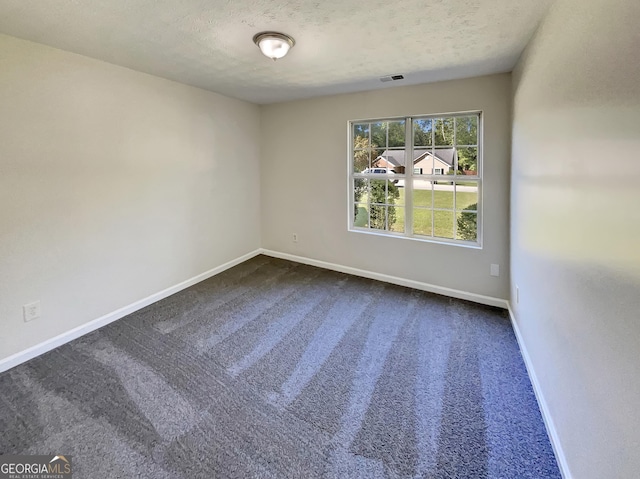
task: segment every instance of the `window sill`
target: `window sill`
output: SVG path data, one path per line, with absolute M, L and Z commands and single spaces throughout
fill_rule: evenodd
M 479 242 L 475 243 L 466 241 L 443 238 L 422 237 L 414 236 L 407 236 L 403 234 L 383 231 L 374 230 L 367 228 L 349 227 L 348 230 L 350 233 L 354 233 L 377 236 L 390 238 L 407 240 L 435 244 L 453 246 L 471 249 L 482 250 L 484 246 Z

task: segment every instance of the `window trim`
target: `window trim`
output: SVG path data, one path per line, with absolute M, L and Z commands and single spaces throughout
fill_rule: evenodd
M 442 244 L 474 249 L 483 249 L 483 220 L 484 198 L 483 194 L 484 170 L 484 114 L 482 110 L 463 111 L 429 114 L 424 114 L 390 117 L 355 119 L 347 121 L 347 143 L 348 147 L 347 176 L 347 228 L 349 232 L 404 239 L 429 243 Z M 465 175 L 468 181 L 477 181 L 478 185 L 477 232 L 477 238 L 475 242 L 450 238 L 417 235 L 413 234 L 413 194 L 413 179 L 419 177 L 428 180 L 443 181 L 442 177 L 447 175 L 438 175 L 434 173 L 430 175 L 416 175 L 411 167 L 405 166 L 405 174 L 377 174 L 375 178 L 382 180 L 387 179 L 404 180 L 405 196 L 405 232 L 403 233 L 354 226 L 354 210 L 355 202 L 353 196 L 353 182 L 355 178 L 371 178 L 370 175 L 354 172 L 354 161 L 353 124 L 400 121 L 405 120 L 405 158 L 412 157 L 414 148 L 413 141 L 413 121 L 426 119 L 462 117 L 472 115 L 478 115 L 478 159 L 476 175 Z M 455 193 L 453 213 L 456 218 L 458 213 L 455 209 Z M 461 148 L 469 145 L 456 145 L 454 139 L 454 147 Z M 433 144 L 431 149 L 437 149 Z M 432 207 L 432 211 L 439 210 Z M 412 185 L 407 189 L 408 184 Z

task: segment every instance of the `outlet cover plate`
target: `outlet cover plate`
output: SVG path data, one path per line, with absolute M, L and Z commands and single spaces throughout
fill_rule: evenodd
M 31 303 L 25 304 L 23 307 L 23 313 L 24 321 L 27 322 L 37 319 L 41 316 L 41 306 L 40 301 L 36 301 Z

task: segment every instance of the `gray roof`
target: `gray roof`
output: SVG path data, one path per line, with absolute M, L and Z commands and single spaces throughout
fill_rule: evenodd
M 382 157 L 394 166 L 405 165 L 405 149 L 399 150 L 385 150 L 378 158 Z M 453 168 L 456 152 L 456 148 L 449 148 L 437 149 L 433 150 L 434 156 Z M 414 164 L 423 159 L 428 155 L 432 153 L 432 150 L 422 148 L 420 149 L 414 149 L 413 155 L 414 157 Z
M 381 155 L 377 158 L 383 158 L 389 163 L 394 166 L 404 165 L 405 150 L 393 150 L 391 151 L 386 151 Z

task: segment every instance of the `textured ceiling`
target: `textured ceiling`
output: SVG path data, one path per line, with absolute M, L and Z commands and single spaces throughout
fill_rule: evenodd
M 41 43 L 256 103 L 270 103 L 335 93 L 358 91 L 510 71 L 553 0 L 284 0 L 1 0 L 0 5 L 0 32 Z M 282 31 L 294 37 L 297 43 L 288 56 L 276 62 L 265 58 L 252 42 L 253 34 L 265 30 Z M 397 73 L 405 74 L 405 81 L 381 83 L 379 77 Z

